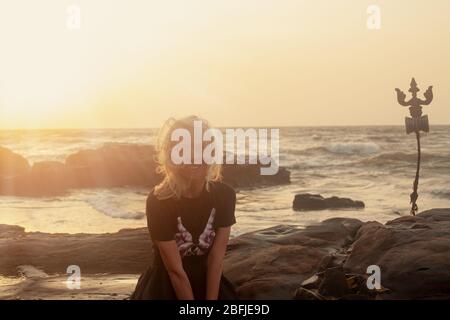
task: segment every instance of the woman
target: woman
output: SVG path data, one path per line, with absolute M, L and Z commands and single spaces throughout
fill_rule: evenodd
M 226 251 L 231 226 L 236 222 L 234 214 L 236 198 L 235 191 L 227 185 L 221 182 L 221 164 L 206 165 L 174 164 L 171 159 L 171 150 L 179 142 L 171 141 L 171 134 L 176 129 L 187 129 L 193 138 L 194 121 L 201 120 L 205 130 L 209 127 L 204 120 L 192 116 L 178 120 L 169 120 L 160 132 L 157 147 L 158 172 L 164 176 L 163 181 L 152 189 L 147 199 L 146 210 L 148 226 L 153 243 L 154 257 L 153 265 L 140 277 L 131 299 L 177 299 L 182 300 L 199 299 L 203 300 L 230 299 L 237 299 L 232 285 L 222 274 L 223 259 Z

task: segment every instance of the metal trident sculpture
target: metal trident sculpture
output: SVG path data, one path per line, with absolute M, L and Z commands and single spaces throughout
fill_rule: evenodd
M 422 106 L 428 105 L 432 102 L 433 98 L 432 86 L 429 86 L 424 94 L 425 100 L 423 100 L 417 97 L 417 93 L 420 91 L 414 78 L 413 77 L 408 91 L 412 93 L 412 97 L 409 101 L 405 101 L 406 95 L 400 89 L 396 88 L 398 103 L 403 106 L 409 106 L 411 117 L 405 117 L 406 133 L 408 134 L 415 132 L 416 136 L 418 153 L 416 174 L 413 186 L 413 191 L 410 196 L 411 202 L 411 214 L 415 215 L 418 210 L 417 202 L 418 196 L 418 190 L 421 156 L 420 131 L 429 132 L 429 124 L 427 115 L 422 115 Z

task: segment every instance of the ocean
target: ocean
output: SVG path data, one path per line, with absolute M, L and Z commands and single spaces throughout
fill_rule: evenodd
M 351 217 L 366 221 L 376 220 L 383 223 L 409 213 L 410 208 L 409 199 L 416 168 L 416 141 L 414 135 L 406 135 L 403 126 L 351 126 L 347 127 L 314 127 L 280 128 L 280 165 L 288 168 L 291 173 L 291 184 L 238 190 L 236 212 L 237 224 L 233 226 L 232 236 L 281 224 L 304 226 L 334 217 Z M 37 231 L 55 233 L 100 233 L 115 232 L 124 228 L 146 227 L 145 210 L 145 201 L 149 190 L 142 188 L 95 188 L 70 190 L 67 195 L 52 197 L 26 197 L 0 196 L 0 224 L 21 225 L 28 231 Z M 63 161 L 68 155 L 80 150 L 97 148 L 108 142 L 154 144 L 157 129 L 67 129 L 61 130 L 0 130 L 0 145 L 26 157 L 30 163 L 45 160 Z M 422 134 L 422 162 L 418 204 L 421 211 L 433 208 L 450 207 L 450 126 L 431 126 L 430 133 Z M 365 202 L 365 210 L 332 210 L 297 212 L 292 210 L 292 202 L 296 193 L 316 193 L 325 196 L 347 197 Z

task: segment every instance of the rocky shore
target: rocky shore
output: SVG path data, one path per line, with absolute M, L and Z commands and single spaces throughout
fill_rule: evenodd
M 240 297 L 244 299 L 402 299 L 450 299 L 450 209 L 433 209 L 414 216 L 404 216 L 383 224 L 376 222 L 362 222 L 356 219 L 334 218 L 302 229 L 286 225 L 282 225 L 238 236 L 230 241 L 224 264 L 224 273 L 234 283 Z M 129 296 L 139 275 L 152 262 L 151 243 L 146 229 L 128 229 L 110 234 L 49 234 L 37 232 L 25 232 L 23 227 L 0 225 L 0 274 L 6 282 L 1 285 L 0 299 L 124 299 Z M 352 284 L 357 279 L 368 278 L 367 267 L 376 265 L 380 268 L 380 280 L 383 290 L 362 290 Z M 66 287 L 66 270 L 69 265 L 78 265 L 81 269 L 81 290 L 71 290 Z M 18 273 L 25 266 L 31 266 L 41 271 L 23 280 L 16 278 Z

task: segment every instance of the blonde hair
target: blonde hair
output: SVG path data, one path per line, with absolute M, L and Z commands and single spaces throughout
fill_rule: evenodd
M 202 121 L 204 131 L 210 128 L 209 123 L 205 120 L 193 115 L 179 119 L 170 118 L 164 123 L 159 132 L 156 147 L 156 160 L 157 166 L 156 171 L 163 176 L 162 182 L 155 186 L 153 193 L 159 200 L 168 199 L 174 197 L 178 200 L 189 186 L 187 181 L 173 171 L 171 165 L 171 135 L 174 130 L 182 128 L 192 131 L 194 125 L 194 121 Z M 211 183 L 222 179 L 221 172 L 222 168 L 221 164 L 214 163 L 214 164 L 209 165 L 207 174 L 205 178 L 207 192 L 210 191 Z

